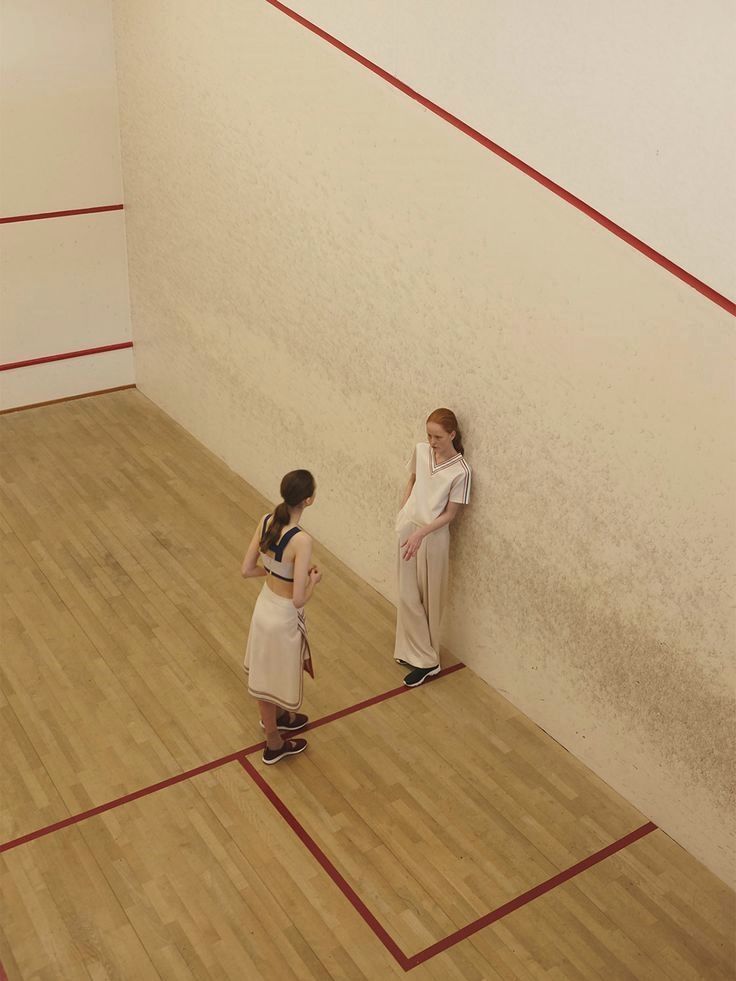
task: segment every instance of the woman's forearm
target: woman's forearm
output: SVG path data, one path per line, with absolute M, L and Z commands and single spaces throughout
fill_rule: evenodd
M 294 606 L 298 609 L 303 608 L 310 600 L 314 591 L 315 583 L 309 578 L 305 587 L 303 596 L 295 593 L 292 599 Z
M 250 568 L 243 566 L 241 569 L 241 574 L 244 579 L 252 578 L 265 577 L 267 574 L 266 570 L 261 566 L 257 566 Z
M 435 531 L 449 524 L 453 519 L 455 515 L 446 510 L 441 515 L 428 524 L 419 527 L 419 530 L 422 534 L 425 537 Z
M 295 607 L 299 610 L 306 606 L 312 597 L 312 593 L 314 592 L 314 587 L 311 583 L 305 588 L 303 596 L 296 595 L 292 596 L 291 600 Z

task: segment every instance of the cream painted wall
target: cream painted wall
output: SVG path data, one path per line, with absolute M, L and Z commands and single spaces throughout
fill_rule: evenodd
M 122 202 L 117 90 L 111 0 L 5 0 L 2 7 L 0 113 L 0 216 L 6 217 L 106 206 Z M 124 215 L 117 212 L 0 224 L 0 363 L 10 363 L 124 342 L 131 339 Z M 0 372 L 0 410 L 134 382 L 133 356 L 129 350 Z
M 401 4 L 388 0 L 286 0 L 287 5 L 509 150 L 726 296 L 736 298 L 736 58 L 736 10 L 730 1 L 706 0 L 696 6 L 687 0 L 619 0 L 614 4 L 574 0 L 516 0 L 504 3 L 481 0 L 402 0 Z
M 409 449 L 430 409 L 448 403 L 462 417 L 475 476 L 473 501 L 454 532 L 453 595 L 446 640 L 453 651 L 722 877 L 734 883 L 731 775 L 727 755 L 733 740 L 732 618 L 728 585 L 734 567 L 731 450 L 733 321 L 726 313 L 574 210 L 259 0 L 224 0 L 213 10 L 191 0 L 115 0 L 132 301 L 139 387 L 264 494 L 274 496 L 282 472 L 301 465 L 315 470 L 320 500 L 308 517 L 313 533 L 384 595 L 394 597 L 393 521 Z

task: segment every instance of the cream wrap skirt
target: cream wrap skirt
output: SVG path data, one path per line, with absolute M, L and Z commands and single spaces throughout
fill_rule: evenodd
M 303 674 L 305 670 L 314 677 L 303 609 L 296 610 L 291 599 L 278 596 L 265 582 L 255 605 L 248 637 L 244 665 L 248 678 L 248 692 L 257 699 L 273 703 L 285 709 L 296 710 L 301 706 L 303 695 Z

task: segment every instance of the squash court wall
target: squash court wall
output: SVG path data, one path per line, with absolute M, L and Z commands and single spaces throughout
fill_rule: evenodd
M 120 156 L 116 75 L 110 0 L 12 0 L 3 4 L 0 32 L 1 91 L 0 98 L 0 361 L 0 409 L 9 409 L 134 383 Z M 97 352 L 75 357 L 57 357 L 82 351 Z
M 115 0 L 132 309 L 139 388 L 270 499 L 284 471 L 306 465 L 317 475 L 320 499 L 309 515 L 310 531 L 384 595 L 394 597 L 393 523 L 408 454 L 429 409 L 447 403 L 459 413 L 475 478 L 472 504 L 454 529 L 453 599 L 445 638 L 450 649 L 719 875 L 733 883 L 733 791 L 729 771 L 734 679 L 728 581 L 733 569 L 732 377 L 733 319 L 723 307 L 262 0 L 226 0 L 214 6 L 188 0 Z M 579 132 L 564 128 L 560 105 L 574 80 L 543 77 L 538 19 L 529 46 L 518 41 L 528 93 L 493 73 L 479 90 L 478 32 L 486 30 L 487 62 L 497 64 L 489 25 L 414 17 L 415 49 L 375 14 L 369 33 L 355 7 L 324 2 L 304 11 L 374 58 L 442 104 L 520 144 L 507 147 L 601 210 L 713 287 L 727 291 L 730 192 L 717 162 L 704 185 L 687 190 L 708 138 L 721 147 L 724 137 L 699 122 L 691 161 L 680 159 L 683 134 L 710 97 L 725 108 L 713 63 L 728 29 L 723 7 L 715 4 L 708 17 L 680 5 L 680 41 L 694 30 L 712 59 L 678 123 L 671 106 L 646 107 L 646 120 L 660 120 L 669 167 L 628 146 L 624 108 L 635 116 L 643 86 L 619 85 L 608 56 L 579 69 Z M 617 37 L 620 73 L 640 71 L 647 45 L 679 88 L 682 68 L 655 22 L 643 24 L 629 4 L 615 25 L 582 22 L 583 36 Z M 579 35 L 573 19 L 590 8 L 569 4 L 569 44 Z M 482 109 L 512 97 L 521 103 L 483 117 Z M 468 59 L 432 57 L 447 42 Z

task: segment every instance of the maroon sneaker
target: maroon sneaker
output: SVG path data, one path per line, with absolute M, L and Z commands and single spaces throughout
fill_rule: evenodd
M 307 715 L 299 713 L 291 713 L 287 711 L 277 718 L 277 726 L 279 730 L 286 731 L 297 731 L 304 728 L 307 724 L 309 720 Z M 261 719 L 260 724 L 262 730 L 264 727 Z M 290 721 L 292 715 L 295 717 Z
M 267 747 L 263 750 L 262 758 L 263 762 L 268 765 L 276 763 L 283 758 L 287 756 L 296 755 L 304 751 L 307 747 L 307 741 L 303 739 L 285 740 L 281 749 L 272 750 Z

